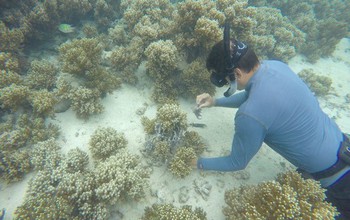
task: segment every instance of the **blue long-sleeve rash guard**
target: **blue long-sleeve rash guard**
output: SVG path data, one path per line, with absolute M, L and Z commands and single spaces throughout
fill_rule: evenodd
M 335 122 L 328 117 L 321 109 L 317 100 L 309 89 L 297 75 L 284 63 L 277 61 L 263 61 L 258 70 L 249 81 L 244 91 L 227 98 L 223 97 L 216 100 L 216 106 L 239 108 L 235 116 L 235 131 L 232 144 L 231 154 L 223 157 L 209 158 L 199 158 L 197 166 L 205 170 L 230 171 L 234 171 L 244 169 L 252 158 L 258 151 L 264 142 L 294 165 L 310 173 L 321 171 L 329 167 L 335 163 L 337 159 L 337 152 L 342 138 L 342 134 Z

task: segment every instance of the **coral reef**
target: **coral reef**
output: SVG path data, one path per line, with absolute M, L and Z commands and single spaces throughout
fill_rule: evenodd
M 20 75 L 15 72 L 12 71 L 0 70 L 0 89 L 10 86 L 12 84 L 21 84 L 21 80 L 22 82 Z
M 0 89 L 0 100 L 1 108 L 8 109 L 16 110 L 23 104 L 27 102 L 27 97 L 29 94 L 29 89 L 27 86 L 12 84 L 10 86 Z
M 200 208 L 196 208 L 193 211 L 191 206 L 183 206 L 180 208 L 176 208 L 174 205 L 170 204 L 154 204 L 150 207 L 146 207 L 143 215 L 141 219 L 144 220 L 154 219 L 155 220 L 165 219 L 180 220 L 206 220 L 206 213 Z
M 53 116 L 54 114 L 54 106 L 57 102 L 57 100 L 54 95 L 54 94 L 49 92 L 46 90 L 41 90 L 37 91 L 32 91 L 29 97 L 29 102 L 30 102 L 33 109 L 33 113 L 36 115 L 43 116 Z
M 31 62 L 30 70 L 28 71 L 28 75 L 26 80 L 25 81 L 26 85 L 27 85 L 32 89 L 44 89 L 51 90 L 55 85 L 57 78 L 58 69 L 50 62 L 47 60 L 35 60 Z
M 71 149 L 67 154 L 66 159 L 61 162 L 63 169 L 67 171 L 69 173 L 83 172 L 87 170 L 87 167 L 89 162 L 89 158 L 87 153 L 83 151 L 78 148 L 74 148 L 76 149 Z
M 62 159 L 62 156 L 60 152 L 60 147 L 56 142 L 54 138 L 51 138 L 45 141 L 39 142 L 33 146 L 32 154 L 31 158 L 31 162 L 36 170 L 47 170 L 52 171 L 59 167 L 60 164 Z
M 210 74 L 203 64 L 203 61 L 199 60 L 195 60 L 190 64 L 182 71 L 180 75 L 181 81 L 183 84 L 184 89 L 183 90 L 183 97 L 188 97 L 192 99 L 196 97 L 197 95 L 205 92 L 210 94 L 213 95 L 215 94 L 215 87 L 210 81 Z
M 102 162 L 92 169 L 88 168 L 88 157 L 86 153 L 77 148 L 69 151 L 67 156 L 65 157 L 59 153 L 60 148 L 54 140 L 51 139 L 47 141 L 39 143 L 35 146 L 33 161 L 38 172 L 30 182 L 24 201 L 21 206 L 17 207 L 15 219 L 60 219 L 60 218 L 81 220 L 86 219 L 108 219 L 110 212 L 109 208 L 115 204 L 122 200 L 137 200 L 143 197 L 148 184 L 149 171 L 143 168 L 138 157 L 125 151 L 120 151 Z
M 115 204 L 118 200 L 133 199 L 139 199 L 145 196 L 145 190 L 148 186 L 147 180 L 149 176 L 149 171 L 141 166 L 139 158 L 135 155 L 133 155 L 124 150 L 117 153 L 118 154 L 113 155 L 104 161 L 98 164 L 95 170 L 95 175 L 97 186 L 95 190 L 97 198 L 98 198 L 104 201 L 108 201 L 109 204 Z
M 294 25 L 304 33 L 304 41 L 300 43 L 296 44 L 297 48 L 297 51 L 305 55 L 309 61 L 314 62 L 321 57 L 331 55 L 339 41 L 346 36 L 349 30 L 347 23 L 350 17 L 349 9 L 350 5 L 349 1 L 335 0 L 329 1 L 311 0 L 296 2 L 272 0 L 254 0 L 249 2 L 250 5 L 259 6 L 267 6 L 277 8 L 281 10 L 281 14 L 289 18 L 290 23 Z
M 160 102 L 164 99 L 176 100 L 178 94 L 177 94 L 176 90 L 170 88 L 176 88 L 177 76 L 178 75 L 176 72 L 178 68 L 179 54 L 177 49 L 171 40 L 160 40 L 152 43 L 145 49 L 145 54 L 147 58 L 147 62 L 146 66 L 148 74 L 154 79 L 156 87 L 155 88 L 152 96 L 156 101 Z
M 178 104 L 174 103 L 169 103 L 164 105 L 157 110 L 156 119 L 150 119 L 144 116 L 141 121 L 148 136 L 147 137 L 144 149 L 146 156 L 150 156 L 152 160 L 156 162 L 167 163 L 169 166 L 170 172 L 176 176 L 182 178 L 188 175 L 192 169 L 190 162 L 198 155 L 202 153 L 204 149 L 204 145 L 199 136 L 195 131 L 187 131 L 187 119 L 186 114 L 182 112 Z
M 21 180 L 26 173 L 30 172 L 33 166 L 33 162 L 31 160 L 33 149 L 32 145 L 33 145 L 40 141 L 44 141 L 52 137 L 58 137 L 58 128 L 51 124 L 45 125 L 43 118 L 30 118 L 27 114 L 23 114 L 16 117 L 12 115 L 7 116 L 7 121 L 0 124 L 0 178 L 3 178 L 7 182 L 13 182 Z
M 101 46 L 96 38 L 83 38 L 78 40 L 76 39 L 71 42 L 66 43 L 62 44 L 59 48 L 60 56 L 62 63 L 62 71 L 72 74 L 80 75 L 84 75 L 86 71 L 91 70 L 101 62 L 102 47 Z
M 255 186 L 242 186 L 225 192 L 225 201 L 227 205 L 223 210 L 225 216 L 229 219 L 233 219 L 237 220 L 242 219 L 326 219 L 331 220 L 338 214 L 335 207 L 325 201 L 326 197 L 324 193 L 325 189 L 321 188 L 319 183 L 311 179 L 304 180 L 300 174 L 294 171 L 290 171 L 279 175 L 276 181 L 263 182 Z
M 17 28 L 13 29 L 8 28 L 3 21 L 0 20 L 0 37 L 1 41 L 0 46 L 0 51 L 5 52 L 15 52 L 19 50 L 21 44 L 24 40 L 24 36 L 21 30 Z
M 5 181 L 9 183 L 18 181 L 22 179 L 27 172 L 28 174 L 32 167 L 32 165 L 30 161 L 30 156 L 29 152 L 25 150 L 20 150 L 22 151 L 12 151 L 14 152 L 6 151 L 0 151 L 0 177 L 4 179 Z
M 291 58 L 296 55 L 296 48 L 300 48 L 304 41 L 304 35 L 301 30 L 294 26 L 287 18 L 282 16 L 280 10 L 272 8 L 263 7 L 259 8 L 259 13 L 255 13 L 255 17 L 257 24 L 256 28 L 254 30 L 254 34 L 250 40 L 253 41 L 254 48 L 258 55 L 269 58 L 273 58 L 282 60 L 286 62 Z
M 170 170 L 172 174 L 178 177 L 182 178 L 190 174 L 192 170 L 191 163 L 192 160 L 196 158 L 196 154 L 194 150 L 195 149 L 190 148 L 183 147 L 179 148 L 178 148 L 175 153 L 173 158 L 170 163 Z
M 299 77 L 307 84 L 311 91 L 315 93 L 316 96 L 324 96 L 328 94 L 331 88 L 332 80 L 330 77 L 322 76 L 316 74 L 313 69 L 304 69 L 298 73 Z
M 100 102 L 100 93 L 98 90 L 94 89 L 90 89 L 82 87 L 73 90 L 69 96 L 69 97 L 72 102 L 72 106 L 71 104 L 72 109 L 76 112 L 76 114 L 78 117 L 86 119 L 90 116 L 97 113 L 101 113 L 103 111 L 103 107 L 101 103 Z
M 117 151 L 127 146 L 127 141 L 123 133 L 118 133 L 114 128 L 110 127 L 103 127 L 95 130 L 90 139 L 89 144 L 89 149 L 91 153 L 93 158 L 100 161 L 103 161 L 112 155 L 116 154 Z

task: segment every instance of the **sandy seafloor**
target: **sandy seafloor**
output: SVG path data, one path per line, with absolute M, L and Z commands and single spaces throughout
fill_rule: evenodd
M 145 198 L 138 202 L 130 202 L 116 205 L 118 211 L 113 212 L 111 219 L 124 219 L 131 220 L 138 219 L 142 216 L 145 207 L 157 202 L 173 203 L 177 206 L 184 205 L 190 205 L 203 208 L 207 214 L 207 218 L 211 220 L 225 219 L 221 208 L 225 206 L 224 197 L 225 190 L 243 184 L 253 184 L 274 179 L 279 172 L 283 172 L 289 169 L 293 169 L 292 165 L 266 146 L 264 145 L 252 160 L 244 171 L 223 173 L 219 172 L 202 172 L 195 170 L 188 176 L 183 179 L 173 177 L 167 170 L 165 166 L 155 167 L 150 177 L 150 187 Z M 128 140 L 128 150 L 133 153 L 141 155 L 140 151 L 145 141 L 145 134 L 137 110 L 147 107 L 144 115 L 150 118 L 155 117 L 157 107 L 152 101 L 150 97 L 152 87 L 149 81 L 141 77 L 140 84 L 137 88 L 126 85 L 101 100 L 106 110 L 101 114 L 92 117 L 86 121 L 77 118 L 72 110 L 57 114 L 55 118 L 49 121 L 61 126 L 61 134 L 58 140 L 65 154 L 71 149 L 77 147 L 88 152 L 88 144 L 91 134 L 99 127 L 113 127 L 119 132 L 123 132 Z M 319 99 L 322 109 L 333 118 L 344 132 L 350 133 L 350 38 L 344 38 L 337 46 L 336 50 L 331 57 L 321 59 L 313 64 L 306 62 L 302 56 L 296 56 L 288 63 L 296 73 L 305 68 L 313 68 L 316 73 L 330 77 L 333 81 L 331 94 Z M 207 128 L 196 128 L 190 127 L 189 130 L 195 130 L 203 137 L 208 147 L 202 156 L 218 156 L 229 153 L 234 129 L 233 124 L 235 109 L 215 108 L 203 109 L 202 119 L 198 121 L 191 110 L 195 103 L 187 100 L 180 100 L 181 107 L 187 114 L 188 123 L 205 123 Z M 5 219 L 12 219 L 15 208 L 22 203 L 29 179 L 36 173 L 27 174 L 23 181 L 8 185 L 0 182 L 0 208 L 6 208 Z M 203 197 L 195 191 L 195 182 L 202 186 L 209 186 L 210 190 L 209 196 Z M 138 71 L 138 75 L 142 76 L 145 67 L 141 66 Z M 217 91 L 217 96 L 222 95 L 222 91 Z

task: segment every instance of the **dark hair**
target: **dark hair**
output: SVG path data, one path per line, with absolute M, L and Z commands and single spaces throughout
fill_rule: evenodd
M 217 72 L 217 74 L 221 75 L 227 73 L 227 65 L 225 57 L 224 43 L 223 40 L 221 40 L 213 46 L 207 58 L 206 63 L 206 67 L 209 71 L 213 70 Z M 253 50 L 249 47 L 245 55 L 243 55 L 237 63 L 237 67 L 241 68 L 242 69 L 246 72 L 250 72 L 259 62 L 259 60 L 257 56 Z M 232 42 L 234 41 L 232 38 Z

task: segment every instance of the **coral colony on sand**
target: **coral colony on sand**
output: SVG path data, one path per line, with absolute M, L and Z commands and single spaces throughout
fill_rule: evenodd
M 0 126 L 0 178 L 8 183 L 19 181 L 32 170 L 37 171 L 30 182 L 23 202 L 16 210 L 15 219 L 108 219 L 112 206 L 127 201 L 137 202 L 145 196 L 150 172 L 140 163 L 141 157 L 127 151 L 128 141 L 118 128 L 106 127 L 98 128 L 91 137 L 89 144 L 89 153 L 76 148 L 63 155 L 56 139 L 59 135 L 59 127 L 45 123 L 45 119 L 70 108 L 76 112 L 77 117 L 85 119 L 104 110 L 101 101 L 107 93 L 117 92 L 122 83 L 137 86 L 139 77 L 135 74 L 140 64 L 145 64 L 147 77 L 153 82 L 153 101 L 159 105 L 155 119 L 143 117 L 142 122 L 147 137 L 142 150 L 142 160 L 156 161 L 167 166 L 174 176 L 184 178 L 191 173 L 190 161 L 204 151 L 204 144 L 198 133 L 188 130 L 186 115 L 177 103 L 179 97 L 192 99 L 201 92 L 215 93 L 215 87 L 208 82 L 210 74 L 205 68 L 205 59 L 212 45 L 222 39 L 222 27 L 226 19 L 231 22 L 232 35 L 249 43 L 262 58 L 275 58 L 287 61 L 298 53 L 304 54 L 310 62 L 333 53 L 336 44 L 349 32 L 350 1 L 318 1 L 308 0 L 298 3 L 291 1 L 259 0 L 252 1 L 242 0 L 191 0 L 179 1 L 157 0 L 152 1 L 140 0 L 131 1 L 91 0 L 71 1 L 67 0 L 17 1 L 3 0 L 0 4 Z M 332 219 L 336 214 L 335 209 L 324 201 L 324 193 L 317 183 L 311 180 L 303 180 L 295 173 L 281 175 L 276 181 L 250 186 L 244 186 L 227 192 L 225 198 L 227 205 L 223 211 L 228 219 Z M 206 219 L 205 210 L 186 205 L 178 208 L 169 204 L 148 204 L 142 219 Z M 325 95 L 329 90 L 332 81 L 305 70 L 299 74 L 317 95 Z M 71 35 L 57 35 L 57 27 L 64 33 L 76 32 Z M 51 46 L 45 45 L 51 41 Z

